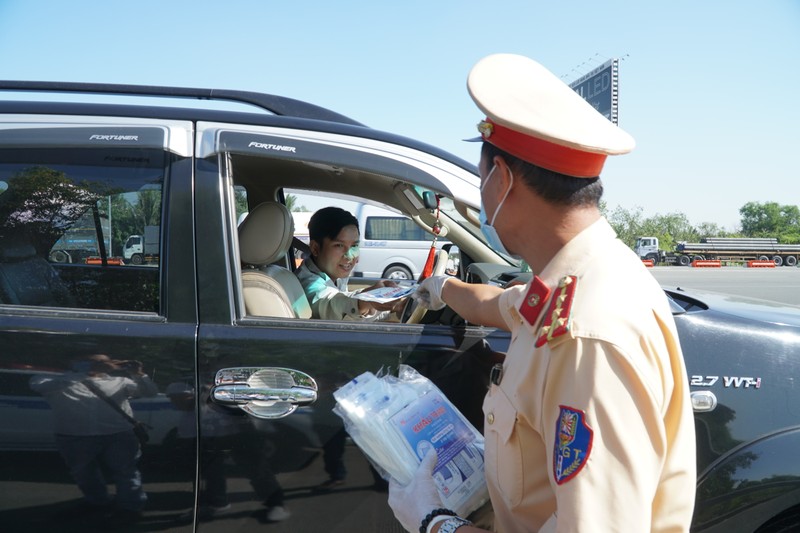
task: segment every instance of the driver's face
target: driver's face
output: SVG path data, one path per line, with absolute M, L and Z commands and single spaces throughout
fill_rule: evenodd
M 334 239 L 325 237 L 314 260 L 318 267 L 333 280 L 349 277 L 358 260 L 360 236 L 358 228 L 354 225 L 349 225 L 344 227 Z

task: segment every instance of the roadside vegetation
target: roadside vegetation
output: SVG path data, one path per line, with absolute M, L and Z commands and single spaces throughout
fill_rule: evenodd
M 678 241 L 697 242 L 706 237 L 775 237 L 781 244 L 800 244 L 800 207 L 796 205 L 781 205 L 776 202 L 749 202 L 739 209 L 740 217 L 740 227 L 734 231 L 727 231 L 715 223 L 705 221 L 694 226 L 685 214 L 677 212 L 644 217 L 641 206 L 630 209 L 619 207 L 609 211 L 606 205 L 601 205 L 601 209 L 621 240 L 633 248 L 637 237 L 642 236 L 658 237 L 662 249 L 672 250 Z

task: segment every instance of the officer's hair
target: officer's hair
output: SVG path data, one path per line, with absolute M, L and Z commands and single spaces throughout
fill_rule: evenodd
M 488 142 L 484 142 L 482 148 L 482 155 L 487 161 L 491 161 L 495 156 L 501 156 L 507 163 L 516 176 L 520 176 L 527 186 L 548 202 L 565 206 L 598 206 L 603 193 L 603 186 L 599 177 L 587 178 L 577 178 L 548 170 L 529 163 L 500 149 Z
M 344 227 L 350 225 L 355 225 L 358 229 L 358 221 L 351 213 L 343 209 L 336 207 L 326 207 L 315 212 L 310 219 L 308 225 L 309 239 L 315 241 L 320 245 L 323 245 L 324 238 L 335 239 Z

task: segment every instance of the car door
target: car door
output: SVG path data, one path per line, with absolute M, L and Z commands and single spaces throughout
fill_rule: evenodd
M 396 370 L 399 364 L 409 364 L 431 378 L 478 427 L 481 423 L 480 407 L 487 387 L 490 367 L 503 356 L 509 337 L 488 328 L 372 322 L 359 322 L 246 316 L 242 299 L 235 188 L 242 173 L 251 174 L 249 202 L 275 182 L 269 180 L 288 165 L 302 164 L 306 171 L 348 168 L 393 179 L 400 177 L 423 186 L 445 188 L 437 175 L 445 165 L 426 153 L 398 155 L 388 146 L 365 146 L 366 141 L 304 132 L 217 124 L 199 124 L 196 190 L 197 233 L 207 242 L 225 242 L 226 249 L 198 244 L 198 265 L 200 326 L 198 336 L 199 373 L 205 396 L 200 424 L 201 440 L 200 477 L 205 485 L 226 483 L 226 493 L 205 491 L 208 524 L 224 524 L 227 531 L 245 531 L 256 523 L 270 523 L 274 531 L 401 531 L 387 504 L 387 484 L 345 434 L 341 420 L 332 412 L 334 390 L 365 371 Z M 317 400 L 309 404 L 302 403 L 284 418 L 259 419 L 260 405 L 225 405 L 214 395 L 219 378 L 240 371 L 239 383 L 242 388 L 250 371 L 285 369 L 309 377 L 316 385 Z M 342 173 L 334 170 L 332 179 L 342 179 Z
M 0 403 L 3 424 L 0 430 L 0 518 L 3 531 L 82 531 L 135 526 L 141 530 L 184 531 L 193 527 L 180 516 L 194 507 L 195 447 L 179 447 L 177 435 L 184 414 L 164 394 L 173 382 L 194 381 L 197 314 L 192 225 L 192 125 L 185 122 L 92 117 L 4 115 L 0 120 Z M 146 264 L 130 265 L 122 257 L 122 247 L 130 234 L 140 234 L 146 225 L 157 228 L 159 243 Z M 127 405 L 134 419 L 146 423 L 150 441 L 142 445 L 133 437 L 133 422 L 123 414 Z

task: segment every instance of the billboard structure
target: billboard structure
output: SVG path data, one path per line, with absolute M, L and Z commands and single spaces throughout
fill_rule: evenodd
M 611 59 L 601 65 L 568 85 L 614 124 L 618 125 L 619 59 Z

